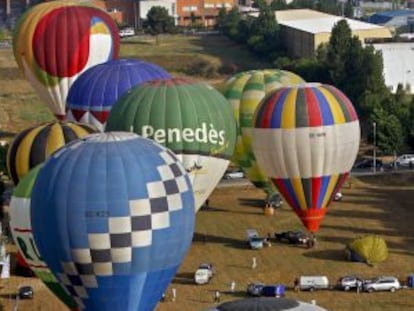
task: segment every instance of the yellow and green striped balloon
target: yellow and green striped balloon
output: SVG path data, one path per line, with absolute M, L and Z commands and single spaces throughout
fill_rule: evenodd
M 302 78 L 292 72 L 275 69 L 268 69 L 264 70 L 254 70 L 239 73 L 228 79 L 220 89 L 232 106 L 237 124 L 237 141 L 234 154 L 233 155 L 232 162 L 240 167 L 245 173 L 248 179 L 257 187 L 262 189 L 268 193 L 273 192 L 275 188 L 259 167 L 254 156 L 252 146 L 252 121 L 255 110 L 264 97 L 270 93 L 284 86 L 297 84 L 306 82 Z

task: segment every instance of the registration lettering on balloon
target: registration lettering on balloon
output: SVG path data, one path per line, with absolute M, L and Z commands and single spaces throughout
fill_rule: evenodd
M 85 217 L 93 218 L 94 217 L 109 217 L 110 215 L 109 216 L 109 211 L 105 211 L 104 210 L 100 211 L 85 211 Z

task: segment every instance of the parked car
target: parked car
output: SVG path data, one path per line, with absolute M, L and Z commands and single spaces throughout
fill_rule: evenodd
M 376 291 L 387 291 L 394 292 L 399 289 L 401 288 L 400 282 L 399 281 L 396 277 L 390 276 L 383 276 L 379 277 L 364 283 L 363 285 L 363 289 L 368 292 L 370 293 Z
M 289 243 L 290 244 L 307 244 L 310 238 L 308 235 L 300 231 L 284 231 L 286 232 L 275 233 L 275 237 L 277 241 L 284 241 Z
M 243 171 L 225 171 L 227 172 L 223 175 L 223 179 L 227 179 L 227 180 L 231 179 L 235 179 L 244 178 L 245 176 Z
M 255 229 L 247 229 L 246 232 L 247 238 L 247 242 L 248 242 L 251 249 L 259 249 L 263 248 L 263 246 L 264 238 L 260 237 Z
M 355 290 L 358 286 L 358 281 L 361 285 L 362 286 L 365 282 L 361 277 L 353 275 L 348 275 L 350 276 L 345 276 L 340 278 L 337 283 L 337 288 L 341 289 L 345 291 L 350 291 L 348 290 L 355 288 Z
M 365 158 L 355 163 L 353 167 L 354 168 L 358 169 L 369 168 L 373 168 L 374 166 L 374 159 L 372 158 Z M 381 159 L 376 159 L 375 161 L 375 165 L 378 169 L 382 167 L 383 167 L 383 163 Z
M 285 294 L 286 287 L 283 285 L 277 284 L 275 285 L 265 285 L 262 289 L 262 296 L 269 297 L 283 297 Z
M 336 201 L 341 201 L 343 197 L 342 193 L 340 192 L 336 192 L 338 193 L 335 193 L 333 200 Z
M 414 164 L 414 154 L 406 154 L 399 156 L 394 162 L 394 166 L 404 166 L 409 167 L 411 162 L 411 166 L 413 166 Z
M 127 28 L 126 28 L 119 30 L 119 35 L 121 38 L 130 36 L 134 36 L 135 35 L 135 31 L 134 28 L 130 27 L 129 27 Z
M 274 208 L 278 208 L 282 206 L 283 205 L 283 201 L 281 195 L 278 193 L 272 193 L 267 196 L 265 200 L 265 204 L 270 206 Z
M 247 285 L 247 294 L 251 296 L 261 296 L 262 294 L 263 286 L 264 288 L 265 284 L 260 282 L 252 282 Z
M 298 282 L 298 288 L 301 290 L 305 290 L 314 291 L 320 289 L 328 289 L 329 287 L 329 281 L 327 277 L 325 276 L 319 275 L 321 276 L 316 275 L 318 276 L 300 276 Z
M 213 265 L 210 263 L 203 263 L 201 264 L 200 264 L 194 275 L 194 282 L 197 284 L 205 284 L 209 283 L 209 282 L 213 276 L 214 276 L 215 272 Z
M 18 294 L 19 299 L 32 299 L 34 294 L 33 289 L 31 286 L 20 286 L 18 290 Z

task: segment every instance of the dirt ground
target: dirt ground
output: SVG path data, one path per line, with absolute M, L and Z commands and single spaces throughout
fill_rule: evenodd
M 226 187 L 218 187 L 210 197 L 210 208 L 203 208 L 197 215 L 197 223 L 193 244 L 175 278 L 166 291 L 167 300 L 158 304 L 156 311 L 200 311 L 214 305 L 214 290 L 221 290 L 221 302 L 247 297 L 245 293 L 247 283 L 253 281 L 284 284 L 289 288 L 285 296 L 309 302 L 316 299 L 317 304 L 330 310 L 340 311 L 361 310 L 398 310 L 403 311 L 414 310 L 413 290 L 404 289 L 394 293 L 360 293 L 331 290 L 315 292 L 294 292 L 292 288 L 295 277 L 302 275 L 326 274 L 333 285 L 340 276 L 351 274 L 358 274 L 368 278 L 380 275 L 394 275 L 403 280 L 414 271 L 414 229 L 412 222 L 414 211 L 412 204 L 414 185 L 414 173 L 367 177 L 352 183 L 352 187 L 348 184 L 343 190 L 344 197 L 342 202 L 333 202 L 330 207 L 317 236 L 317 246 L 313 249 L 274 242 L 271 247 L 255 251 L 248 248 L 245 238 L 246 229 L 254 228 L 262 235 L 272 232 L 285 230 L 302 229 L 301 225 L 294 214 L 286 204 L 272 216 L 264 215 L 261 205 L 265 194 L 249 185 Z M 42 310 L 46 311 L 65 310 L 65 308 L 37 279 L 13 277 L 7 280 L 1 280 L 1 298 L 7 310 L 12 310 L 14 301 L 10 296 L 20 284 L 32 284 L 35 288 L 35 296 L 33 300 L 19 301 L 19 311 Z M 365 264 L 345 261 L 344 246 L 354 238 L 366 234 L 377 234 L 385 239 L 389 248 L 389 258 L 385 262 L 373 267 Z M 208 285 L 194 285 L 192 278 L 194 272 L 200 262 L 210 262 L 215 265 L 216 275 Z M 177 298 L 175 302 L 171 301 L 171 289 L 176 288 Z M 230 285 L 232 281 L 236 282 L 236 292 L 230 292 Z M 257 261 L 257 268 L 251 269 L 253 256 Z M 206 243 L 202 240 L 206 235 Z

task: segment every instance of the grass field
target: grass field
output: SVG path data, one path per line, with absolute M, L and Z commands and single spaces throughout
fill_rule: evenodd
M 414 195 L 414 174 L 396 174 L 385 177 L 375 176 L 357 180 L 349 187 L 343 190 L 344 201 L 332 203 L 320 230 L 317 235 L 318 243 L 316 248 L 309 250 L 300 247 L 273 243 L 272 247 L 256 251 L 248 249 L 245 240 L 245 229 L 254 228 L 264 235 L 270 232 L 303 228 L 287 204 L 272 216 L 265 216 L 259 204 L 264 197 L 262 192 L 250 186 L 217 188 L 211 196 L 209 208 L 200 210 L 196 217 L 197 224 L 193 243 L 178 273 L 167 291 L 167 301 L 159 304 L 155 311 L 199 311 L 213 304 L 214 290 L 222 290 L 222 302 L 245 297 L 246 284 L 250 281 L 259 281 L 271 283 L 282 283 L 292 287 L 294 278 L 302 274 L 326 274 L 333 283 L 342 275 L 354 273 L 367 277 L 392 274 L 402 279 L 414 271 L 414 210 L 411 205 Z M 183 65 L 202 57 L 213 64 L 234 64 L 239 70 L 267 67 L 251 59 L 249 53 L 224 39 L 215 37 L 168 36 L 161 38 L 161 44 L 157 46 L 152 40 L 128 40 L 122 43 L 121 56 L 132 56 L 154 62 L 177 74 L 181 74 Z M 0 50 L 0 138 L 10 139 L 18 132 L 41 121 L 49 120 L 53 118 L 18 71 L 10 50 Z M 303 292 L 298 293 L 288 290 L 287 296 L 305 301 L 316 300 L 318 304 L 332 311 L 371 310 L 376 311 L 395 310 L 414 311 L 413 290 L 404 290 L 394 293 L 359 294 L 339 291 Z M 14 301 L 11 296 L 20 284 L 32 284 L 35 288 L 35 297 L 32 301 L 20 301 L 19 311 L 50 311 L 66 309 L 37 279 L 14 277 L 0 281 L 0 298 L 7 310 L 12 310 Z M 346 244 L 352 239 L 365 234 L 378 234 L 387 240 L 390 253 L 387 261 L 374 267 L 359 263 L 346 262 L 343 250 Z M 212 262 L 218 272 L 209 285 L 197 286 L 192 283 L 193 273 L 200 262 Z M 177 301 L 173 303 L 168 299 L 174 286 L 177 290 Z M 230 283 L 233 279 L 236 283 L 236 292 L 229 293 Z M 258 266 L 255 270 L 251 268 L 252 257 L 257 257 Z M 226 77 L 219 76 L 208 82 L 216 82 Z M 207 235 L 207 243 L 202 242 L 202 235 Z

